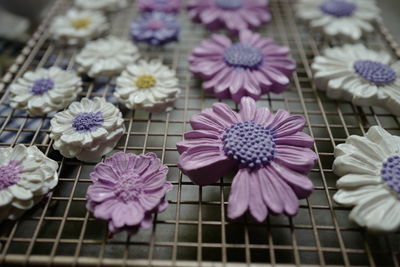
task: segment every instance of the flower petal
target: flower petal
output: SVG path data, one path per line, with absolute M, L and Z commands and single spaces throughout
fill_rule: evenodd
M 253 172 L 249 172 L 249 174 L 247 178 L 249 180 L 248 182 L 250 186 L 249 192 L 252 196 L 249 196 L 249 210 L 251 214 L 256 220 L 256 221 L 261 222 L 265 220 L 268 214 L 268 212 L 267 205 L 264 203 L 263 196 L 261 188 L 258 177 L 258 174 L 253 174 Z
M 227 105 L 223 103 L 215 103 L 212 108 L 215 113 L 216 114 L 227 122 L 229 124 L 226 126 L 239 122 L 240 118 L 240 117 L 237 113 L 232 110 L 232 108 Z
M 240 111 L 239 113 L 242 119 L 242 121 L 254 121 L 257 110 L 257 107 L 255 102 L 254 99 L 253 99 L 249 97 L 243 97 L 240 102 Z
M 112 211 L 112 220 L 114 224 L 117 228 L 120 228 L 126 225 L 131 226 L 136 225 L 140 223 L 144 217 L 144 212 L 138 203 L 132 202 L 128 204 L 119 203 L 116 208 Z
M 377 185 L 381 183 L 382 183 L 382 178 L 379 176 L 368 175 L 362 174 L 352 174 L 350 173 L 340 178 L 337 182 L 337 187 L 340 188 L 349 188 L 347 189 L 368 185 Z
M 274 121 L 272 125 L 271 125 L 276 132 L 276 137 L 280 137 L 284 136 L 291 135 L 297 132 L 302 131 L 306 123 L 306 121 L 303 116 L 288 116 L 278 122 L 279 121 Z M 278 110 L 277 114 L 280 111 Z
M 2 190 L 0 190 L 0 207 L 3 207 L 9 204 L 11 201 L 13 197 L 11 193 L 8 190 L 4 189 Z
M 290 145 L 295 146 L 306 147 L 311 148 L 312 147 L 314 143 L 314 139 L 310 136 L 307 134 L 303 132 L 296 132 L 296 133 L 289 135 L 279 137 L 275 138 L 275 143 L 281 145 Z
M 21 186 L 20 186 L 16 184 L 9 187 L 8 188 L 9 192 L 16 198 L 20 199 L 21 200 L 29 200 L 33 198 L 32 192 L 28 190 L 27 190 Z
M 287 167 L 296 171 L 304 173 L 309 171 L 313 167 L 315 162 L 317 158 L 316 154 L 312 150 L 308 148 L 298 147 L 283 145 L 276 145 L 275 149 L 276 153 L 275 161 Z
M 100 219 L 107 220 L 111 219 L 112 215 L 112 213 L 118 206 L 119 202 L 115 199 L 111 199 L 107 200 L 94 207 L 94 211 L 93 213 L 96 218 Z
M 279 214 L 283 212 L 284 208 L 284 203 L 278 191 L 275 187 L 271 180 L 276 179 L 273 173 L 269 171 L 269 167 L 265 168 L 260 168 L 258 172 L 258 175 L 259 183 L 265 205 L 267 205 L 270 211 L 275 214 Z
M 94 182 L 100 179 L 107 181 L 112 181 L 117 180 L 118 176 L 119 175 L 116 175 L 112 167 L 111 166 L 104 163 L 99 163 L 101 164 L 96 165 L 94 170 L 90 175 L 91 180 Z
M 249 169 L 245 168 L 241 168 L 236 175 L 233 180 L 229 197 L 228 204 L 228 218 L 235 219 L 243 215 L 246 211 L 249 205 L 250 197 L 250 191 L 249 178 L 251 175 Z
M 378 186 L 369 185 L 371 186 L 364 186 L 359 188 L 351 189 L 340 189 L 333 197 L 336 202 L 342 205 L 349 206 L 353 206 L 366 201 L 370 199 L 378 198 L 383 195 L 388 197 L 389 193 L 386 189 Z
M 94 184 L 90 186 L 89 187 L 87 191 L 87 196 L 92 200 L 97 202 L 101 202 L 113 197 L 115 197 L 115 195 L 112 188 L 110 188 L 101 184 Z

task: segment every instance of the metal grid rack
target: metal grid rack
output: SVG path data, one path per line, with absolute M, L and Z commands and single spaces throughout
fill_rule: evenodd
M 74 58 L 79 49 L 55 46 L 48 38 L 47 28 L 53 16 L 63 12 L 70 7 L 70 0 L 59 0 L 5 76 L 0 86 L 0 146 L 10 146 L 20 143 L 37 146 L 60 164 L 60 183 L 53 193 L 19 220 L 15 222 L 4 222 L 0 228 L 0 265 L 21 264 L 83 266 L 99 266 L 131 265 L 140 266 L 251 266 L 268 264 L 280 266 L 306 265 L 383 266 L 400 266 L 400 233 L 378 236 L 370 234 L 348 221 L 349 209 L 338 206 L 332 199 L 337 178 L 332 172 L 333 148 L 352 134 L 363 135 L 371 125 L 380 125 L 395 134 L 400 134 L 400 123 L 397 118 L 378 108 L 358 108 L 346 102 L 334 101 L 326 98 L 325 94 L 317 91 L 312 81 L 310 65 L 314 57 L 319 54 L 322 48 L 331 45 L 329 41 L 311 35 L 305 27 L 298 25 L 294 18 L 293 0 L 271 0 L 270 6 L 274 20 L 260 31 L 263 35 L 273 37 L 278 43 L 289 46 L 298 65 L 289 90 L 281 95 L 266 95 L 257 104 L 272 109 L 285 108 L 293 114 L 302 114 L 307 120 L 306 131 L 316 139 L 314 148 L 320 157 L 310 175 L 316 190 L 308 199 L 302 200 L 299 214 L 292 218 L 285 216 L 270 216 L 265 223 L 257 224 L 249 217 L 236 221 L 229 221 L 226 216 L 226 207 L 232 177 L 221 178 L 219 183 L 205 187 L 194 186 L 177 168 L 178 154 L 174 145 L 189 128 L 188 119 L 194 114 L 218 100 L 200 90 L 200 81 L 192 76 L 188 70 L 187 56 L 193 47 L 210 34 L 200 25 L 191 23 L 183 11 L 180 18 L 182 23 L 181 42 L 159 49 L 139 46 L 145 58 L 159 58 L 176 70 L 183 92 L 171 113 L 151 114 L 144 112 L 123 110 L 127 131 L 115 150 L 137 153 L 154 151 L 170 169 L 168 177 L 175 189 L 167 195 L 170 205 L 166 212 L 156 215 L 152 229 L 140 231 L 137 235 L 130 237 L 123 232 L 109 239 L 105 223 L 94 219 L 85 209 L 85 192 L 90 183 L 89 174 L 95 165 L 64 158 L 52 149 L 52 143 L 48 136 L 51 115 L 33 118 L 22 112 L 8 109 L 7 90 L 9 84 L 28 70 L 55 65 L 68 69 L 75 69 Z M 112 24 L 111 34 L 127 39 L 129 23 L 136 15 L 135 1 L 128 8 L 111 15 L 110 20 Z M 115 82 L 114 78 L 109 80 L 101 79 L 84 81 L 84 90 L 80 96 L 103 96 L 113 103 L 112 92 Z M 378 22 L 376 33 L 363 40 L 370 47 L 400 53 L 395 43 L 382 25 Z M 234 108 L 233 101 L 223 100 Z

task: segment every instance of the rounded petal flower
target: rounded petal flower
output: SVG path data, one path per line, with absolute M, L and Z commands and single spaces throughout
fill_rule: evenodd
M 142 12 L 151 12 L 155 11 L 169 13 L 177 13 L 180 11 L 180 7 L 181 5 L 180 0 L 139 0 L 138 2 L 139 10 Z
M 118 10 L 127 6 L 127 1 L 125 0 L 75 0 L 74 3 L 76 7 L 87 10 L 102 11 L 113 11 Z

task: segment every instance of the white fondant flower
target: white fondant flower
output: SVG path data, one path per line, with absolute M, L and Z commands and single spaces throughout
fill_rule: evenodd
M 82 80 L 74 72 L 63 70 L 57 67 L 52 67 L 48 69 L 41 68 L 35 71 L 28 71 L 20 78 L 10 85 L 10 104 L 13 108 L 25 110 L 32 115 L 39 115 L 63 109 L 71 103 L 78 95 L 82 90 Z
M 139 52 L 136 46 L 129 41 L 120 39 L 112 36 L 91 42 L 86 45 L 76 57 L 76 61 L 79 66 L 79 71 L 87 73 L 89 77 L 94 77 L 102 75 L 109 76 L 120 73 L 127 65 L 136 61 L 139 57 Z
M 116 86 L 115 97 L 129 109 L 143 109 L 152 112 L 160 112 L 172 107 L 175 100 L 178 96 L 181 90 L 179 89 L 178 80 L 176 77 L 175 72 L 157 60 L 153 60 L 149 62 L 142 60 L 137 64 L 129 65 L 125 71 L 118 77 Z
M 391 135 L 382 128 L 378 126 L 374 126 L 370 128 L 365 137 L 355 135 L 348 137 L 345 144 L 341 144 L 336 147 L 335 152 L 334 171 L 337 175 L 342 176 L 337 183 L 339 190 L 334 196 L 334 200 L 339 203 L 348 206 L 355 206 L 351 212 L 349 217 L 358 224 L 363 227 L 367 227 L 370 231 L 380 231 L 389 232 L 394 231 L 400 227 L 400 137 Z
M 128 1 L 124 0 L 75 0 L 74 2 L 76 6 L 82 9 L 92 10 L 101 11 L 114 11 L 122 8 L 126 6 Z
M 12 148 L 0 148 L 0 221 L 4 219 L 10 219 L 14 220 L 21 216 L 24 212 L 40 201 L 43 197 L 46 194 L 58 184 L 58 176 L 57 172 L 58 164 L 44 155 L 36 146 L 28 147 L 20 144 Z
M 55 18 L 50 27 L 50 33 L 53 39 L 62 43 L 66 43 L 72 45 L 83 44 L 90 40 L 98 37 L 108 30 L 109 26 L 105 16 L 99 12 L 88 10 L 79 10 L 71 9 L 64 15 L 59 16 Z
M 313 30 L 317 30 L 330 37 L 338 37 L 348 39 L 354 41 L 359 40 L 364 32 L 372 32 L 374 28 L 372 23 L 379 17 L 380 11 L 375 2 L 375 0 L 300 0 L 296 6 L 297 13 L 297 17 L 306 22 Z
M 51 121 L 51 131 L 50 136 L 54 141 L 53 148 L 60 151 L 62 155 L 68 158 L 76 158 L 83 161 L 98 161 L 104 155 L 108 153 L 113 149 L 124 132 L 125 128 L 121 112 L 115 106 L 101 98 L 96 97 L 92 100 L 84 98 L 79 102 L 74 102 L 69 106 L 67 110 L 57 113 Z
M 336 99 L 344 99 L 357 105 L 366 106 L 379 106 L 385 108 L 396 115 L 400 115 L 400 61 L 394 62 L 390 55 L 384 51 L 380 52 L 367 49 L 364 45 L 358 44 L 356 45 L 348 45 L 326 49 L 322 56 L 317 56 L 312 66 L 315 81 L 318 88 L 327 92 L 328 97 Z

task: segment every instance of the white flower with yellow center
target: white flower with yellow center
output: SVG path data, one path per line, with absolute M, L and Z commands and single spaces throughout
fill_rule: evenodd
M 124 0 L 75 0 L 74 2 L 76 7 L 83 9 L 101 11 L 113 11 L 126 7 L 128 1 Z
M 127 68 L 117 79 L 116 89 L 114 94 L 117 99 L 129 109 L 142 109 L 151 112 L 159 112 L 171 109 L 175 100 L 179 95 L 180 91 L 175 72 L 163 64 L 158 60 L 153 60 L 149 62 L 142 60 L 137 64 L 127 66 Z
M 70 9 L 65 15 L 57 16 L 53 21 L 50 27 L 50 33 L 53 39 L 59 42 L 64 43 L 71 45 L 83 44 L 90 40 L 94 39 L 100 36 L 108 30 L 109 26 L 105 16 L 99 12 L 88 10 L 80 10 Z

